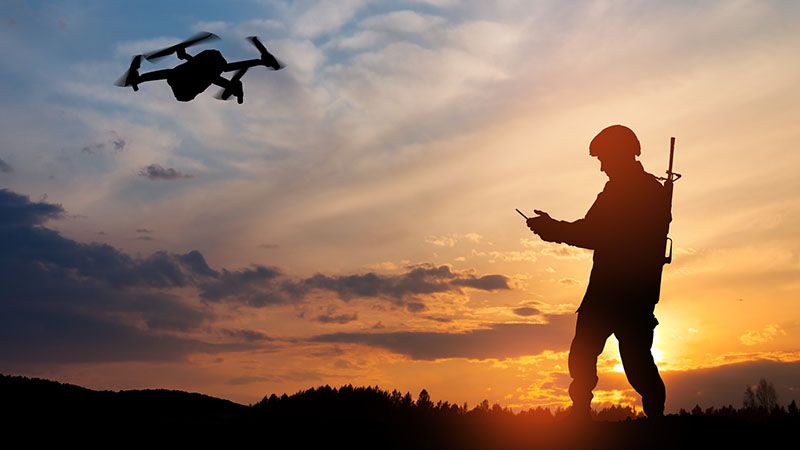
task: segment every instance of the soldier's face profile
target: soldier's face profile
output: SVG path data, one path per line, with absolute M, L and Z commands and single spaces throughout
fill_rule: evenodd
M 601 165 L 600 170 L 605 173 L 610 179 L 613 178 L 621 172 L 630 161 L 614 155 L 612 152 L 601 154 L 598 158 Z
M 610 166 L 609 159 L 606 157 L 597 157 L 600 162 L 600 170 L 610 177 L 611 177 L 611 174 L 609 174 L 609 164 Z

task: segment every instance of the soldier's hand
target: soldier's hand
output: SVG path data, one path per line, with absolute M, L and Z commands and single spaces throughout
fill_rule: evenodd
M 539 217 L 545 217 L 548 219 L 552 219 L 549 215 L 549 214 L 543 211 L 534 209 L 534 213 L 539 215 Z
M 533 210 L 539 216 L 529 218 L 526 222 L 527 225 L 534 233 L 539 234 L 542 229 L 546 227 L 549 222 L 553 220 L 548 213 L 538 210 Z
M 561 242 L 556 233 L 556 220 L 549 216 L 549 214 L 543 211 L 537 210 L 533 210 L 539 216 L 535 217 L 529 218 L 527 222 L 528 227 L 543 240 L 553 242 Z

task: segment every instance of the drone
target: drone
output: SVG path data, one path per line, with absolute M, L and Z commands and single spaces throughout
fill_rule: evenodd
M 129 68 L 115 84 L 122 87 L 130 87 L 135 91 L 139 90 L 139 84 L 150 81 L 166 80 L 178 101 L 187 102 L 192 100 L 199 94 L 204 92 L 212 83 L 223 88 L 214 96 L 224 101 L 235 95 L 239 104 L 243 103 L 244 95 L 241 79 L 250 67 L 264 66 L 274 70 L 281 70 L 286 66 L 271 54 L 256 36 L 246 38 L 261 54 L 261 58 L 232 62 L 227 62 L 219 50 L 207 49 L 193 56 L 185 52 L 187 48 L 205 41 L 220 39 L 214 33 L 201 32 L 178 44 L 159 50 L 134 56 Z M 152 62 L 173 54 L 185 62 L 173 68 L 139 74 L 142 58 Z M 229 80 L 222 77 L 221 73 L 236 71 Z

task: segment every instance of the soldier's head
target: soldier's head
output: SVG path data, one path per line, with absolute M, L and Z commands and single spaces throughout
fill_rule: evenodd
M 601 166 L 600 170 L 605 172 L 611 179 L 623 173 L 633 166 L 636 156 L 641 155 L 641 147 L 638 139 L 631 129 L 622 125 L 613 125 L 604 129 L 594 137 L 589 146 L 589 154 L 598 158 L 601 162 Z

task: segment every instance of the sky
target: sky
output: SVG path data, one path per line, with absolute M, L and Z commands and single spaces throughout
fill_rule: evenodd
M 611 123 L 629 126 L 640 138 L 644 170 L 662 177 L 667 167 L 669 137 L 676 137 L 675 171 L 684 175 L 675 185 L 673 216 L 674 261 L 664 269 L 653 351 L 667 385 L 667 411 L 741 403 L 745 387 L 765 378 L 775 384 L 781 404 L 800 399 L 800 182 L 797 177 L 800 110 L 799 4 L 791 1 L 652 2 L 642 1 L 341 1 L 49 2 L 7 0 L 0 12 L 0 279 L 0 372 L 71 382 L 96 389 L 167 388 L 201 392 L 245 403 L 321 385 L 369 385 L 416 394 L 425 387 L 433 399 L 475 405 L 484 399 L 515 409 L 568 406 L 567 354 L 592 263 L 590 251 L 541 241 L 514 210 L 541 209 L 562 220 L 581 219 L 608 179 L 588 152 L 589 140 Z M 219 49 L 229 62 L 258 56 L 245 37 L 255 35 L 287 66 L 278 72 L 254 67 L 244 77 L 245 104 L 214 99 L 215 86 L 190 102 L 177 102 L 165 81 L 141 84 L 139 92 L 113 85 L 136 55 L 179 42 L 201 30 L 222 37 L 189 50 Z M 600 359 L 595 404 L 642 404 L 622 374 L 616 340 L 611 336 Z M 142 65 L 142 72 L 175 66 L 173 57 Z

